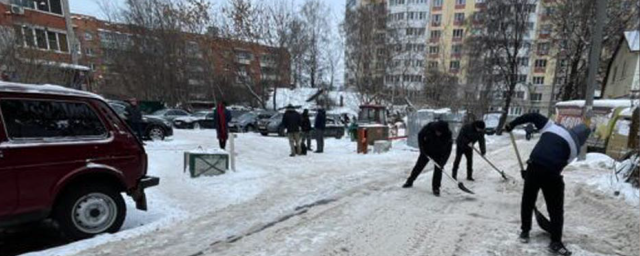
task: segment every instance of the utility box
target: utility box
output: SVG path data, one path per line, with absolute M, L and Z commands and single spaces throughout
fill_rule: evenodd
M 188 168 L 191 177 L 194 178 L 201 176 L 211 176 L 220 175 L 226 173 L 229 169 L 230 156 L 227 152 L 220 150 L 213 151 L 188 151 L 184 153 L 184 167 L 185 173 Z

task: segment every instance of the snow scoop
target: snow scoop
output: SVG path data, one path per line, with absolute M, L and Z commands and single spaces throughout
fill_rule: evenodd
M 534 206 L 535 217 L 537 222 L 541 229 L 549 233 L 550 233 L 551 227 L 550 221 L 538 210 L 536 206 Z M 524 180 L 525 174 L 526 172 L 523 165 L 519 152 L 518 147 L 517 147 L 513 133 L 509 132 L 510 137 L 511 141 L 516 153 L 517 157 L 521 169 L 521 173 Z
M 477 149 L 472 145 L 471 146 L 471 147 L 476 153 L 480 155 L 480 157 L 486 161 L 491 167 L 501 175 L 504 180 L 508 180 L 508 179 L 504 172 L 499 169 L 490 161 Z
M 451 176 L 435 161 L 430 157 L 428 155 L 424 154 L 427 158 L 433 162 L 435 166 L 441 169 L 442 173 L 454 182 L 458 183 L 458 188 L 463 191 L 470 194 L 475 194 L 474 192 L 465 187 L 463 183 L 461 182 L 459 182 Z

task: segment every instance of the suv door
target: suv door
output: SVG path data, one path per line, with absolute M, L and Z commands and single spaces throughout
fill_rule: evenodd
M 14 211 L 17 204 L 17 195 L 18 189 L 17 174 L 15 170 L 9 166 L 4 154 L 5 148 L 4 150 L 3 145 L 7 143 L 7 139 L 5 133 L 5 131 L 2 118 L 0 118 L 0 196 L 0 219 L 5 216 L 10 215 Z M 2 116 L 0 110 L 0 117 Z
M 110 157 L 102 151 L 102 147 L 108 144 L 113 139 L 113 135 L 108 132 L 105 123 L 89 103 L 82 100 L 68 100 L 24 98 L 2 98 L 0 102 L 4 124 L 8 141 L 3 149 L 5 162 L 16 172 L 19 184 L 17 213 L 47 210 L 53 202 L 54 197 L 52 193 L 57 183 L 73 171 L 86 167 L 88 161 L 97 161 Z

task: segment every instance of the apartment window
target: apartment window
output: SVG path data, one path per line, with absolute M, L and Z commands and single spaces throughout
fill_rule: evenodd
M 429 49 L 429 53 L 432 54 L 438 54 L 439 52 L 439 46 L 430 46 Z
M 427 15 L 426 16 L 426 12 L 420 12 L 418 13 L 419 15 L 419 20 L 425 20 Z
M 415 66 L 418 67 L 424 67 L 424 60 L 416 60 L 415 62 Z
M 516 94 L 516 98 L 519 99 L 524 99 L 525 92 L 523 91 L 517 91 Z
M 517 77 L 517 82 L 520 83 L 526 83 L 527 79 L 527 75 L 521 74 L 520 73 Z
M 531 96 L 531 101 L 533 101 L 538 102 L 542 100 L 542 94 L 540 93 L 532 93 Z
M 93 40 L 93 34 L 89 32 L 85 32 L 84 34 L 84 38 L 86 41 L 90 41 Z
M 433 5 L 435 7 L 442 7 L 443 3 L 443 0 L 434 0 Z
M 538 85 L 543 85 L 544 83 L 544 77 L 533 77 L 533 84 Z
M 58 51 L 59 49 L 59 47 L 57 37 L 57 33 L 53 32 L 47 32 L 48 42 L 50 51 L 51 50 Z
M 529 58 L 525 57 L 518 57 L 517 60 L 517 62 L 519 66 L 528 67 L 529 63 Z
M 457 0 L 455 1 L 456 5 L 466 5 L 466 0 Z
M 509 114 L 514 115 L 521 115 L 522 111 L 522 108 L 520 107 L 513 107 L 509 109 Z
M 58 39 L 60 47 L 60 51 L 65 52 L 69 52 L 68 44 L 67 39 L 67 38 L 66 34 L 64 34 L 58 33 Z
M 458 44 L 454 45 L 452 45 L 452 54 L 461 54 L 462 52 L 462 45 Z
M 408 12 L 408 18 L 406 19 L 413 20 L 416 18 L 415 12 Z
M 455 13 L 454 16 L 454 22 L 458 23 L 462 23 L 463 22 L 465 18 L 465 14 L 463 13 Z
M 441 23 L 442 15 L 440 14 L 433 14 L 432 17 L 432 24 L 435 26 L 439 26 Z
M 464 29 L 454 29 L 453 32 L 453 38 L 462 38 L 464 33 L 463 30 Z
M 550 43 L 540 43 L 538 44 L 538 48 L 537 50 L 539 55 L 545 55 L 549 54 Z
M 36 46 L 41 49 L 46 49 L 48 48 L 46 36 L 45 31 L 42 29 L 35 29 Z
M 540 110 L 537 108 L 531 108 L 529 111 L 529 113 L 540 113 Z
M 93 56 L 94 54 L 94 52 L 92 48 L 87 47 L 86 49 L 85 47 L 85 54 L 89 56 Z
M 537 59 L 535 62 L 535 68 L 546 68 L 547 64 L 547 60 L 545 59 Z
M 441 32 L 442 34 L 441 30 L 432 30 L 430 33 L 430 38 L 433 40 L 439 39 L 441 36 Z
M 536 4 L 527 4 L 526 9 L 529 13 L 534 13 L 536 9 Z
M 418 44 L 417 46 L 416 44 L 416 49 L 414 49 L 418 52 L 424 52 L 426 48 L 425 44 Z
M 454 70 L 458 70 L 460 67 L 460 62 L 458 61 L 451 61 L 450 64 L 450 69 Z
M 551 30 L 552 28 L 550 24 L 544 24 L 546 25 L 542 25 L 540 29 L 540 34 L 543 35 L 547 35 L 551 34 Z
M 36 1 L 32 0 L 19 0 L 17 1 L 11 1 L 17 3 L 14 3 L 27 8 L 40 10 L 39 11 L 49 12 L 57 14 L 62 15 L 62 9 L 61 0 L 40 0 Z
M 476 5 L 477 4 L 480 4 L 485 3 L 486 0 L 475 0 Z

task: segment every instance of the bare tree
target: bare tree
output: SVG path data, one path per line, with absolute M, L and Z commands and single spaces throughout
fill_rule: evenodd
M 560 67 L 557 71 L 556 83 L 560 86 L 559 92 L 562 100 L 580 99 L 585 97 L 587 71 L 588 67 L 588 56 L 591 45 L 591 33 L 594 23 L 596 0 L 557 0 L 555 6 L 547 7 L 545 15 L 549 16 L 553 26 L 552 37 L 560 43 L 560 50 L 557 58 Z M 607 18 L 604 25 L 603 52 L 606 54 L 601 54 L 600 66 L 598 80 L 603 82 L 606 75 L 606 68 L 613 59 L 613 53 L 625 30 L 634 28 L 638 20 L 638 8 L 636 0 L 617 0 L 615 1 L 607 1 Z
M 501 95 L 504 100 L 502 106 L 503 112 L 500 119 L 498 133 L 501 133 L 501 128 L 506 122 L 508 111 L 512 104 L 512 101 L 518 82 L 519 67 L 518 58 L 525 56 L 528 43 L 525 37 L 529 34 L 529 29 L 528 24 L 530 15 L 535 8 L 536 0 L 495 0 L 486 2 L 486 8 L 480 11 L 485 29 L 478 30 L 476 34 L 471 37 L 469 45 L 470 55 L 483 59 L 483 63 L 488 70 L 485 75 L 492 85 L 491 89 L 496 91 Z
M 327 64 L 324 62 L 323 49 L 327 47 L 329 42 L 329 23 L 326 14 L 330 13 L 330 9 L 320 0 L 306 0 L 301 8 L 300 15 L 305 28 L 308 47 L 304 59 L 304 67 L 309 86 L 316 89 L 323 82 Z

